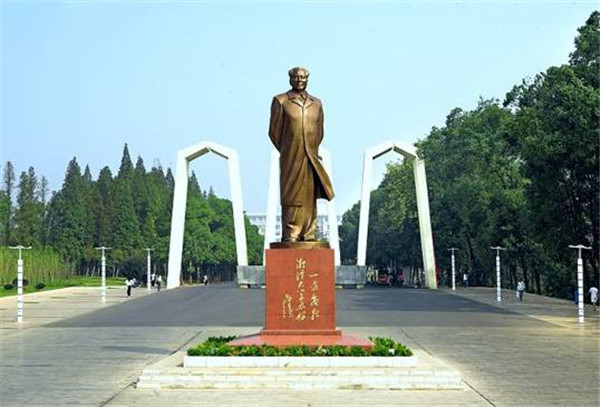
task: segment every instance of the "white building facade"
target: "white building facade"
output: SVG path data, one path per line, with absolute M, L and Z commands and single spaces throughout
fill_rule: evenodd
M 260 234 L 264 236 L 266 232 L 267 214 L 265 213 L 246 213 L 247 218 L 248 217 L 251 224 L 258 227 Z M 329 220 L 329 216 L 326 214 L 318 214 L 317 219 L 317 235 L 321 238 L 329 236 L 330 229 Z M 275 233 L 276 241 L 280 241 L 282 233 L 281 226 L 281 216 L 279 213 L 276 217 Z M 342 215 L 337 215 L 337 226 L 341 225 Z

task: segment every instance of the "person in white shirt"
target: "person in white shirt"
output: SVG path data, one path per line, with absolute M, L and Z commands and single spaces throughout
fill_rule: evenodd
M 598 288 L 594 286 L 593 286 L 589 289 L 590 299 L 590 300 L 593 306 L 594 311 L 597 311 L 598 295 Z
M 156 282 L 157 291 L 160 292 L 162 283 L 162 276 L 160 275 L 158 275 Z
M 466 288 L 468 287 L 469 279 L 468 273 L 465 272 L 463 275 L 463 287 Z
M 523 300 L 523 296 L 525 289 L 525 285 L 523 281 L 521 280 L 520 280 L 517 285 L 517 295 L 519 299 L 519 301 L 521 301 Z
M 128 278 L 126 276 L 125 282 L 127 297 L 130 297 L 131 295 L 132 281 Z

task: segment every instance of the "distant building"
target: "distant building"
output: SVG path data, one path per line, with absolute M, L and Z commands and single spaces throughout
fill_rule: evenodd
M 251 224 L 257 226 L 261 235 L 265 236 L 266 224 L 266 213 L 245 213 L 248 217 Z M 327 237 L 329 234 L 329 220 L 327 214 L 319 214 L 317 217 L 317 235 L 320 237 Z M 277 239 L 281 239 L 281 216 L 277 214 L 276 221 L 276 227 L 275 234 Z M 337 220 L 338 226 L 340 225 L 342 220 L 342 216 L 338 215 Z

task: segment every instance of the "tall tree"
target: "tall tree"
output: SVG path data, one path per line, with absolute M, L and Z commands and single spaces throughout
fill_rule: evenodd
M 113 258 L 117 261 L 121 261 L 135 253 L 133 252 L 140 249 L 141 243 L 138 220 L 136 214 L 133 193 L 133 168 L 127 144 L 125 144 L 120 168 L 114 183 L 112 192 L 113 202 L 112 221 L 113 243 L 114 247 L 113 252 Z
M 83 251 L 86 238 L 87 221 L 85 191 L 84 183 L 80 167 L 75 157 L 68 164 L 64 183 L 61 191 L 57 193 L 53 200 L 53 208 L 54 214 L 52 223 L 53 227 L 52 242 L 54 247 L 70 262 L 77 266 L 83 257 Z
M 600 248 L 599 207 L 600 184 L 598 175 L 599 161 L 598 141 L 600 137 L 600 89 L 598 85 L 600 13 L 594 12 L 579 31 L 579 35 L 575 40 L 576 48 L 571 55 L 570 64 L 550 68 L 532 81 L 521 84 L 508 93 L 505 104 L 516 110 L 516 120 L 512 133 L 513 142 L 519 149 L 527 177 L 531 180 L 527 188 L 527 196 L 530 209 L 529 221 L 536 240 L 541 244 L 554 272 L 547 282 L 565 294 L 569 286 L 575 283 L 573 274 L 566 271 L 572 268 L 573 256 L 566 248 L 569 244 L 583 243 L 593 248 L 592 256 L 586 256 L 586 284 L 598 280 Z
M 7 161 L 3 173 L 3 193 L 0 202 L 0 212 L 2 224 L 0 227 L 2 228 L 2 239 L 5 244 L 12 244 L 13 242 L 11 238 L 13 203 L 13 193 L 16 179 L 15 176 L 14 167 L 11 161 Z
M 504 262 L 503 284 L 513 284 L 522 277 L 528 288 L 547 294 L 569 296 L 569 286 L 574 284 L 574 255 L 566 248 L 569 244 L 582 243 L 593 247 L 594 252 L 586 258 L 585 285 L 598 280 L 600 237 L 600 189 L 598 141 L 600 137 L 600 93 L 598 72 L 600 65 L 600 12 L 594 12 L 579 31 L 569 64 L 551 68 L 513 88 L 507 95 L 502 108 L 496 100 L 482 101 L 474 111 L 451 110 L 443 128 L 434 128 L 418 145 L 419 155 L 426 161 L 437 266 L 449 270 L 449 257 L 445 249 L 452 246 L 461 248 L 459 261 L 474 277 L 477 284 L 493 284 L 493 254 L 488 248 L 494 244 L 508 247 Z M 416 219 L 413 209 L 410 175 L 405 164 L 389 166 L 383 182 L 372 195 L 367 261 L 371 264 L 380 265 L 398 259 L 404 263 L 408 256 L 417 262 L 417 250 L 410 250 L 410 243 L 418 240 Z M 346 258 L 355 250 L 343 235 L 354 238 L 357 210 L 356 206 L 345 214 L 340 234 L 344 237 L 342 252 Z
M 0 192 L 0 245 L 4 246 L 8 245 L 8 241 L 7 230 L 6 226 L 9 222 L 11 209 L 11 203 L 7 193 L 2 189 Z
M 42 245 L 45 246 L 48 244 L 48 228 L 47 230 L 48 203 L 50 192 L 47 178 L 43 175 L 38 186 L 37 194 L 40 202 L 42 214 L 42 224 L 39 239 Z
M 96 207 L 98 211 L 96 214 L 96 244 L 101 245 L 108 246 L 112 245 L 112 220 L 111 220 L 113 209 L 112 195 L 113 185 L 113 179 L 111 171 L 109 167 L 103 167 L 100 172 L 95 187 L 95 195 L 97 193 L 99 205 Z
M 134 201 L 134 206 L 138 222 L 142 229 L 148 214 L 149 206 L 149 201 L 147 179 L 146 171 L 142 157 L 138 156 L 132 179 L 132 189 Z
M 20 244 L 28 246 L 39 246 L 42 233 L 43 217 L 43 206 L 41 202 L 38 198 L 38 183 L 34 168 L 30 167 L 27 172 L 22 172 L 18 188 L 19 192 L 17 196 L 17 207 L 14 214 L 14 239 Z

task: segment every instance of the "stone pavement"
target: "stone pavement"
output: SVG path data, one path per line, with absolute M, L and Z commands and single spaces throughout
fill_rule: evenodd
M 133 288 L 131 298 L 127 299 L 124 287 L 108 287 L 106 304 L 101 304 L 100 287 L 72 287 L 25 295 L 24 323 L 16 323 L 16 297 L 3 297 L 0 301 L 0 406 L 101 406 L 106 404 L 114 395 L 131 385 L 137 378 L 142 368 L 167 356 L 183 346 L 196 335 L 196 328 L 113 328 L 81 329 L 51 328 L 48 324 L 94 311 L 110 309 L 116 305 L 149 296 L 145 288 Z
M 101 304 L 101 287 L 71 287 L 54 290 L 43 291 L 24 295 L 24 317 L 22 324 L 16 323 L 17 313 L 17 296 L 9 296 L 0 298 L 0 330 L 10 330 L 36 327 L 111 306 L 128 300 L 124 286 L 107 286 L 107 303 Z M 133 288 L 131 299 L 148 295 L 146 288 Z
M 455 292 L 446 287 L 440 289 L 445 292 L 518 313 L 566 327 L 597 330 L 600 323 L 600 307 L 595 312 L 591 304 L 586 303 L 584 307 L 585 317 L 585 321 L 584 325 L 579 324 L 577 318 L 577 304 L 567 300 L 543 296 L 531 293 L 524 293 L 523 302 L 519 301 L 514 290 L 504 289 L 501 290 L 501 297 L 502 301 L 499 304 L 496 299 L 496 289 L 488 287 L 469 287 L 465 289 L 461 286 L 457 286 Z M 586 294 L 586 301 L 590 298 Z
M 247 290 L 228 292 L 208 286 L 143 297 L 144 289 L 133 290 L 137 298 L 89 315 L 100 322 L 99 313 L 109 313 L 113 319 L 129 322 L 121 325 L 40 325 L 48 321 L 100 309 L 99 293 L 89 289 L 87 301 L 78 295 L 80 290 L 47 292 L 46 304 L 53 312 L 26 303 L 31 325 L 16 329 L 4 321 L 14 317 L 7 302 L 1 302 L 3 327 L 0 332 L 0 406 L 189 406 L 193 405 L 214 406 L 481 406 L 599 406 L 600 350 L 598 319 L 589 310 L 587 322 L 583 327 L 565 320 L 576 310 L 569 302 L 526 294 L 524 304 L 510 302 L 511 291 L 506 291 L 505 300 L 498 309 L 492 289 L 469 289 L 452 295 L 445 291 L 391 289 L 371 292 L 360 290 L 341 294 L 345 298 L 340 320 L 352 322 L 351 316 L 361 312 L 367 321 L 380 321 L 381 314 L 390 318 L 410 307 L 408 324 L 368 326 L 356 323 L 341 327 L 346 333 L 364 336 L 390 336 L 416 349 L 421 349 L 460 371 L 467 385 L 466 391 L 297 391 L 139 390 L 134 385 L 144 367 L 209 336 L 254 333 L 259 326 L 204 326 L 192 323 L 173 326 L 154 326 L 138 323 L 140 305 L 150 313 L 157 313 L 156 307 L 167 308 L 181 295 L 185 295 L 185 312 L 196 313 L 199 305 L 233 315 L 242 310 L 225 304 L 235 304 L 228 296 L 221 305 L 217 300 L 228 295 L 248 296 Z M 110 300 L 123 301 L 124 289 L 109 292 Z M 373 303 L 372 298 L 380 298 L 379 303 Z

